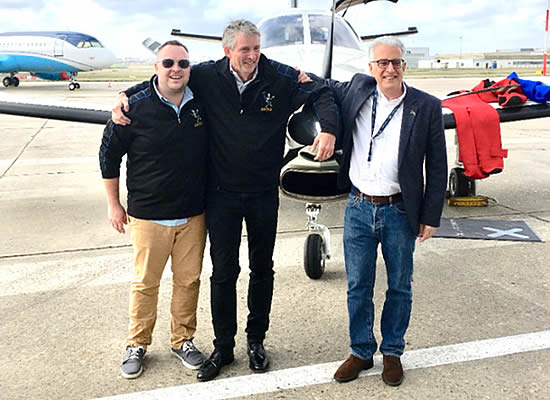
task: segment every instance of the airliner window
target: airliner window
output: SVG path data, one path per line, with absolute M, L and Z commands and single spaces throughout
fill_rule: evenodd
M 92 40 L 91 43 L 92 47 L 96 47 L 101 48 L 104 47 L 97 41 Z
M 325 44 L 328 39 L 328 35 L 331 17 L 327 15 L 309 15 L 310 30 L 312 43 L 315 44 Z M 357 49 L 360 49 L 356 38 L 345 23 L 345 22 L 337 18 L 334 21 L 335 30 L 334 41 L 335 46 L 339 46 Z
M 291 45 L 304 43 L 303 24 L 303 19 L 301 14 L 299 15 L 292 15 L 282 16 L 267 20 L 260 25 L 261 39 L 261 47 L 265 48 L 269 47 Z

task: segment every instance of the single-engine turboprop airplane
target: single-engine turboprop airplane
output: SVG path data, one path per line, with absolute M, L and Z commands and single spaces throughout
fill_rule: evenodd
M 350 7 L 378 0 L 334 0 L 332 13 L 314 12 L 293 9 L 287 13 L 264 19 L 259 24 L 262 43 L 262 52 L 272 58 L 290 65 L 295 65 L 324 77 L 332 77 L 345 81 L 358 72 L 367 73 L 369 57 L 360 47 L 361 40 L 369 40 L 385 34 L 360 37 L 337 12 L 345 11 Z M 289 197 L 307 202 L 306 207 L 308 236 L 305 241 L 304 266 L 306 274 L 313 279 L 319 279 L 323 274 L 326 260 L 330 258 L 330 234 L 327 227 L 317 222 L 322 202 L 338 200 L 348 195 L 348 191 L 337 187 L 336 180 L 339 169 L 338 159 L 341 154 L 338 150 L 333 158 L 323 162 L 314 161 L 308 149 L 319 132 L 319 126 L 315 116 L 310 110 L 305 109 L 292 117 L 288 125 L 287 141 L 288 147 L 280 177 L 280 192 Z M 0 113 L 92 123 L 105 124 L 110 117 L 110 110 L 95 110 L 79 108 L 0 101 Z M 550 117 L 550 103 L 496 109 L 501 122 Z M 220 41 L 222 37 L 185 33 L 173 29 L 172 35 L 204 40 Z M 454 116 L 451 112 L 444 114 L 445 129 L 457 128 Z M 142 43 L 154 52 L 160 44 L 148 38 Z M 410 28 L 406 31 L 392 33 L 398 35 L 417 33 L 415 28 Z M 467 186 L 467 182 L 460 182 L 460 186 Z M 459 178 L 466 179 L 462 173 Z M 387 0 L 395 3 L 399 0 Z
M 106 68 L 113 64 L 116 60 L 113 54 L 100 43 L 96 38 L 82 33 L 62 31 L 54 31 L 50 32 L 12 32 L 0 33 L 0 72 L 11 74 L 3 78 L 3 85 L 7 87 L 11 86 L 18 87 L 20 82 L 15 73 L 26 71 L 39 78 L 49 80 L 70 80 L 69 90 L 79 89 L 80 85 L 76 80 L 78 72 L 89 71 Z

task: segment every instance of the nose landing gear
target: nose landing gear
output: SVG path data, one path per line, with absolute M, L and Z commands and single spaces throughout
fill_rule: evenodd
M 69 85 L 69 89 L 70 91 L 74 91 L 76 89 L 80 89 L 80 84 L 77 82 L 71 82 Z
M 317 218 L 321 209 L 321 205 L 314 203 L 307 203 L 305 210 L 308 220 L 306 226 L 309 232 L 305 242 L 304 251 L 304 267 L 306 275 L 312 279 L 319 279 L 323 275 L 325 268 L 325 261 L 331 257 L 330 250 L 330 233 L 328 228 L 324 225 L 318 223 Z

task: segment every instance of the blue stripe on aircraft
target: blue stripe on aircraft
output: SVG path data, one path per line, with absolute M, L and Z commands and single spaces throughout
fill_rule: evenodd
M 45 37 L 50 37 L 54 38 L 61 37 L 65 36 L 64 40 L 76 46 L 79 42 L 84 41 L 95 41 L 100 42 L 92 36 L 85 34 L 77 32 L 67 31 L 36 31 L 34 32 L 6 32 L 0 33 L 0 37 L 5 36 L 22 36 Z
M 83 70 L 62 62 L 52 58 L 36 56 L 18 55 L 10 55 L 0 54 L 0 72 L 15 72 L 19 71 L 38 72 L 79 72 Z

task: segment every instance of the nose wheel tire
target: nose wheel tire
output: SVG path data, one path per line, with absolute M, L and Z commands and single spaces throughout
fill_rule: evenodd
M 323 275 L 325 268 L 325 260 L 323 240 L 321 235 L 314 233 L 306 237 L 304 252 L 304 268 L 307 276 L 312 279 L 319 279 Z
M 4 87 L 8 87 L 12 85 L 12 79 L 9 77 L 5 77 L 2 82 L 3 82 Z
M 70 91 L 74 91 L 76 88 L 76 84 L 74 83 L 70 83 L 68 88 L 69 88 Z

